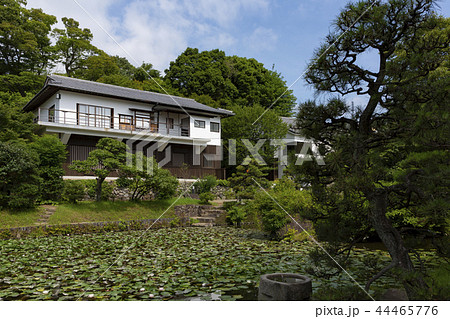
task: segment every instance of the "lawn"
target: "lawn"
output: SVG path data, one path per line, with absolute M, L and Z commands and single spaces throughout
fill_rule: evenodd
M 21 211 L 16 212 L 4 210 L 0 210 L 0 229 L 5 228 L 10 228 L 28 226 L 32 225 L 37 222 L 41 213 L 43 212 L 43 207 L 37 207 L 37 208 Z
M 174 217 L 174 210 L 173 206 L 166 212 L 165 212 L 176 199 L 174 198 L 165 200 L 145 201 L 137 202 L 123 201 L 85 202 L 81 202 L 77 204 L 63 204 L 58 206 L 55 213 L 49 218 L 49 224 L 60 224 L 105 221 L 134 220 L 141 219 L 151 219 L 160 217 L 164 213 L 164 218 Z M 198 204 L 200 201 L 190 198 L 180 198 L 174 205 Z
M 167 200 L 161 200 L 134 202 L 125 201 L 83 202 L 75 204 L 63 204 L 57 205 L 56 211 L 49 219 L 49 225 L 87 222 L 110 221 L 146 219 L 159 218 L 176 199 L 172 198 Z M 35 224 L 43 210 L 42 206 L 38 208 L 20 212 L 0 211 L 0 229 L 4 228 L 30 226 Z M 188 198 L 182 198 L 177 201 L 175 205 L 198 204 L 199 200 Z M 174 211 L 173 207 L 164 214 L 163 218 L 174 217 Z
M 138 231 L 70 236 L 57 236 L 28 239 L 0 240 L 0 300 L 184 300 L 190 298 L 219 298 L 223 300 L 255 299 L 260 274 L 277 272 L 291 272 L 309 275 L 313 281 L 313 298 L 321 299 L 320 289 L 333 287 L 338 292 L 346 292 L 349 288 L 358 290 L 363 299 L 368 299 L 344 273 L 321 279 L 310 272 L 311 265 L 306 253 L 313 248 L 313 243 L 281 242 L 257 239 L 252 236 L 252 231 L 225 227 L 201 228 L 177 228 L 151 229 L 147 232 Z M 380 268 L 390 261 L 387 252 L 356 250 L 345 269 L 359 282 L 363 284 L 370 274 L 362 262 L 369 255 L 378 260 Z M 399 286 L 394 279 L 388 276 L 382 278 L 374 284 L 371 292 L 376 296 L 377 290 Z M 425 253 L 429 260 L 436 260 L 435 254 Z

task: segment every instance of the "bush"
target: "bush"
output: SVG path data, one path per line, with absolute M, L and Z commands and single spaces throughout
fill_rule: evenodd
M 35 151 L 31 149 L 26 145 L 20 144 L 11 144 L 0 142 L 0 207 L 18 210 L 29 208 L 34 206 L 39 194 L 39 187 L 41 180 L 39 176 L 39 158 Z
M 154 185 L 152 189 L 156 199 L 169 199 L 173 197 L 176 193 L 178 186 L 178 179 L 171 175 L 170 171 L 163 169 L 159 169 L 157 173 L 154 178 Z
M 215 176 L 209 175 L 197 181 L 193 184 L 194 189 L 197 194 L 200 194 L 210 192 L 216 185 L 217 187 L 217 180 Z
M 230 187 L 230 182 L 228 180 L 224 179 L 221 179 L 217 180 L 217 186 L 226 187 Z
M 39 201 L 40 203 L 52 201 L 56 202 L 60 200 L 63 192 L 64 186 L 63 178 L 64 172 L 62 168 L 58 167 L 48 167 L 44 166 L 39 168 L 39 174 L 41 178 L 41 181 L 39 189 Z
M 200 203 L 203 204 L 210 204 L 210 201 L 214 200 L 215 196 L 210 192 L 204 192 L 199 195 Z
M 269 196 L 264 192 L 256 193 L 253 204 L 262 222 L 263 229 L 268 232 L 269 232 L 272 237 L 276 237 L 279 230 L 289 223 L 290 219 L 289 215 L 296 217 L 302 216 L 309 208 L 312 204 L 312 198 L 309 192 L 297 190 L 294 182 L 284 177 L 283 179 L 276 181 L 274 187 L 266 192 L 271 196 Z
M 66 146 L 61 142 L 57 136 L 51 135 L 45 135 L 34 140 L 29 146 L 38 154 L 40 162 L 39 167 L 39 174 L 41 178 L 41 182 L 39 194 L 40 194 L 40 201 L 56 201 L 60 200 L 63 188 L 63 183 L 62 176 L 65 174 L 61 164 L 65 161 L 67 155 Z
M 63 189 L 62 194 L 62 199 L 71 203 L 75 203 L 78 201 L 82 201 L 86 194 L 86 186 L 85 181 L 77 180 L 65 180 Z
M 178 187 L 178 181 L 176 177 L 172 176 L 168 170 L 160 168 L 154 157 L 145 157 L 141 151 L 132 155 L 132 165 L 123 165 L 119 171 L 120 178 L 117 181 L 117 185 L 128 188 L 131 194 L 130 200 L 139 200 L 151 192 L 154 194 L 156 199 L 168 199 L 174 196 Z M 151 170 L 147 169 L 143 169 L 136 164 L 142 163 L 142 167 L 151 168 Z
M 103 200 L 108 200 L 112 199 L 113 191 L 115 187 L 115 183 L 113 182 L 109 182 L 105 181 L 102 183 L 101 198 Z M 87 193 L 88 195 L 91 199 L 95 199 L 96 198 L 96 194 L 97 180 L 84 180 L 83 182 L 86 188 Z
M 227 216 L 226 218 L 228 223 L 235 226 L 240 228 L 242 223 L 246 218 L 247 217 L 247 213 L 245 207 L 242 205 L 234 205 L 228 210 L 227 211 Z
M 260 190 L 260 186 L 266 188 L 268 184 L 266 177 L 268 168 L 265 166 L 260 166 L 256 160 L 252 160 L 247 166 L 241 165 L 236 168 L 236 172 L 228 179 L 230 187 L 232 187 L 237 199 L 253 199 L 256 193 Z

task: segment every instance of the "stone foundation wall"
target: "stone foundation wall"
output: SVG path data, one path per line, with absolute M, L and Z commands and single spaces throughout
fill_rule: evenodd
M 184 194 L 184 197 L 189 197 L 199 199 L 198 194 L 193 193 L 193 187 L 194 181 L 184 181 L 180 181 L 177 189 L 176 196 Z M 130 200 L 132 194 L 130 192 L 127 188 L 122 188 L 115 186 L 110 199 L 113 200 L 125 201 Z M 222 186 L 215 186 L 211 191 L 212 194 L 215 195 L 215 199 L 228 199 L 230 192 L 232 192 L 231 188 Z M 150 192 L 151 193 L 143 197 L 143 200 L 154 200 L 154 194 Z M 91 201 L 95 200 L 95 197 L 89 196 L 87 191 L 83 200 L 87 201 Z M 111 181 L 107 181 L 107 183 L 114 183 Z

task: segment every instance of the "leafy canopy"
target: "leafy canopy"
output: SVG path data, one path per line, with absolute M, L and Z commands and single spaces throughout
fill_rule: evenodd
M 170 67 L 166 70 L 165 80 L 182 95 L 192 97 L 201 102 L 210 99 L 216 103 L 208 105 L 230 109 L 234 105 L 241 105 L 251 107 L 259 105 L 265 108 L 271 107 L 278 115 L 289 115 L 294 107 L 296 99 L 288 88 L 280 74 L 272 70 L 266 69 L 262 64 L 255 60 L 236 56 L 226 56 L 224 52 L 219 49 L 201 52 L 197 49 L 187 48 L 176 60 L 170 63 Z

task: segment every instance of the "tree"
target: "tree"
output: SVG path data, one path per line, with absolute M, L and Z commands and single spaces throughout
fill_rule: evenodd
M 160 78 L 160 72 L 157 70 L 153 69 L 153 65 L 150 63 L 143 63 L 140 67 L 135 69 L 133 76 L 136 81 L 144 82 L 146 80 L 150 80 L 153 78 Z
M 260 105 L 266 108 L 272 107 L 280 115 L 289 115 L 295 106 L 295 98 L 286 85 L 280 74 L 272 70 L 268 70 L 260 63 L 254 59 L 250 59 L 234 56 L 226 56 L 224 52 L 217 49 L 215 50 L 199 52 L 198 49 L 188 48 L 175 61 L 170 63 L 170 68 L 166 70 L 165 80 L 182 95 L 200 100 L 210 97 L 215 102 L 214 107 L 230 108 L 234 105 L 252 106 Z
M 39 74 L 44 71 L 51 61 L 53 53 L 51 43 L 49 36 L 51 30 L 51 26 L 57 22 L 54 16 L 46 14 L 40 9 L 25 9 L 26 1 L 22 0 L 1 0 L 0 5 L 0 75 L 17 75 L 24 71 L 35 72 Z
M 56 38 L 55 50 L 59 58 L 58 61 L 64 64 L 66 73 L 69 76 L 73 76 L 74 71 L 78 70 L 84 67 L 85 60 L 96 53 L 99 50 L 94 46 L 91 43 L 93 36 L 90 30 L 86 28 L 82 29 L 79 26 L 79 22 L 71 18 L 64 17 L 62 20 L 66 29 L 54 29 L 53 33 Z
M 90 152 L 87 159 L 83 161 L 74 161 L 70 168 L 75 170 L 78 172 L 86 174 L 91 174 L 95 175 L 97 184 L 96 189 L 96 200 L 101 201 L 102 187 L 103 183 L 108 176 L 113 172 L 117 172 L 123 165 L 125 161 L 127 147 L 125 143 L 111 138 L 101 138 L 96 145 L 96 149 Z
M 98 55 L 92 55 L 86 58 L 83 63 L 83 68 L 76 69 L 73 73 L 74 77 L 84 79 L 91 81 L 97 81 L 104 76 L 119 74 L 120 70 L 115 58 L 110 56 L 105 53 L 101 51 Z
M 423 107 L 423 102 L 417 96 L 426 97 L 424 88 L 415 84 L 426 82 L 428 76 L 448 59 L 448 23 L 437 17 L 432 10 L 435 1 L 429 0 L 392 0 L 387 2 L 379 1 L 363 1 L 347 5 L 334 24 L 335 29 L 317 51 L 305 79 L 320 92 L 332 92 L 343 96 L 354 94 L 367 96 L 368 102 L 353 112 L 351 108 L 340 100 L 334 99 L 323 105 L 310 102 L 301 105 L 298 117 L 299 126 L 306 135 L 329 147 L 324 148 L 326 166 L 319 168 L 312 163 L 297 169 L 312 186 L 315 195 L 323 205 L 331 209 L 317 218 L 329 220 L 328 225 L 342 216 L 353 219 L 358 227 L 352 233 L 347 226 L 340 232 L 341 240 L 355 241 L 367 227 L 367 220 L 387 248 L 393 262 L 368 282 L 366 290 L 371 282 L 392 268 L 399 268 L 404 275 L 403 282 L 410 299 L 416 299 L 425 286 L 423 279 L 417 275 L 401 234 L 387 217 L 393 197 L 401 196 L 404 205 L 408 205 L 410 196 L 425 201 L 416 181 L 421 172 L 399 162 L 410 152 L 409 145 L 412 132 L 409 128 L 418 120 L 416 109 Z M 377 58 L 377 68 L 367 67 L 360 63 L 361 56 L 368 52 Z M 399 178 L 393 178 L 393 168 L 404 168 Z
M 62 176 L 64 175 L 64 171 L 62 165 L 65 160 L 67 155 L 66 146 L 61 142 L 57 136 L 51 135 L 45 135 L 38 138 L 30 144 L 30 147 L 38 154 L 40 162 L 38 168 L 41 181 L 39 194 L 41 200 L 49 200 L 58 201 L 61 197 L 62 191 L 64 187 Z
M 270 144 L 272 140 L 281 139 L 285 137 L 288 131 L 288 127 L 273 110 L 266 111 L 263 107 L 256 105 L 250 108 L 237 106 L 230 108 L 236 115 L 222 120 L 222 137 L 224 141 L 224 164 L 229 166 L 227 168 L 230 174 L 236 170 L 235 164 L 228 165 L 230 153 L 235 156 L 237 165 L 241 165 L 248 156 L 252 157 L 248 147 L 257 149 L 258 143 L 263 143 L 257 152 L 265 163 L 264 164 L 273 167 L 276 161 L 274 156 L 277 146 Z M 234 154 L 233 143 L 235 142 L 235 149 L 236 153 Z M 252 124 L 257 120 L 256 124 Z
M 39 189 L 40 179 L 38 175 L 38 171 L 39 159 L 37 154 L 23 143 L 8 143 L 0 142 L 0 207 L 17 210 L 33 207 L 39 194 Z
M 0 141 L 6 142 L 14 140 L 31 141 L 34 136 L 34 131 L 37 126 L 33 122 L 33 113 L 23 113 L 22 108 L 33 96 L 30 94 L 23 98 L 19 93 L 1 92 L 0 90 Z
M 268 186 L 268 182 L 266 178 L 267 174 L 266 171 L 268 170 L 266 166 L 261 166 L 257 161 L 253 159 L 246 165 L 239 165 L 236 170 L 236 171 L 228 180 L 236 195 L 237 199 L 250 199 L 254 198 L 256 192 L 260 190 L 260 186 L 264 188 Z

